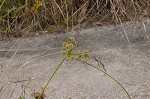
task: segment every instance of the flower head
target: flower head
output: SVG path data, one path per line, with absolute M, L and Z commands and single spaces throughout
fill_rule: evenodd
M 86 59 L 88 56 L 88 50 L 84 50 L 83 53 L 84 58 Z
M 74 41 L 76 40 L 72 37 L 69 37 L 69 41 L 72 43 L 76 42 Z

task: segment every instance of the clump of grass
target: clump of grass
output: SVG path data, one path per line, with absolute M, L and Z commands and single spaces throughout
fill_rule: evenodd
M 140 19 L 148 16 L 150 5 L 150 0 L 0 0 L 0 36 L 9 37 L 7 36 L 12 36 L 23 29 L 33 24 L 38 22 L 38 24 L 34 27 L 33 31 L 40 30 L 49 30 L 49 32 L 56 32 L 54 31 L 50 31 L 54 29 L 50 29 L 48 28 L 52 26 L 57 27 L 62 27 L 66 30 L 68 31 L 74 28 L 74 26 L 80 26 L 80 24 L 86 23 L 86 25 L 90 24 L 93 22 L 98 21 L 102 23 L 104 22 L 107 24 L 114 23 L 119 23 L 123 21 Z M 90 19 L 90 22 L 86 22 L 89 21 Z

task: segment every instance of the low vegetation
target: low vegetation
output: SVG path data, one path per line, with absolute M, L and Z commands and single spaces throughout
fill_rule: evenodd
M 81 27 L 92 25 L 92 23 L 97 22 L 97 25 L 109 24 L 116 23 L 120 23 L 127 20 L 133 21 L 136 20 L 142 20 L 143 17 L 149 17 L 150 0 L 0 0 L 0 37 L 4 39 L 11 36 L 18 37 L 22 36 L 26 33 L 23 33 L 28 30 L 33 31 L 46 30 L 49 32 L 62 32 L 69 31 L 73 29 L 77 29 Z

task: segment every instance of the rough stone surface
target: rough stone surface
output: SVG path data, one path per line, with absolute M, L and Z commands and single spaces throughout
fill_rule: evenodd
M 150 34 L 150 20 L 144 20 L 146 21 L 133 23 L 129 22 L 125 23 L 122 25 L 98 27 L 89 29 L 81 30 L 79 33 L 75 32 L 65 33 L 57 35 L 47 35 L 36 37 L 21 38 L 17 39 L 13 39 L 9 41 L 0 42 L 0 68 L 1 72 L 0 77 L 0 87 L 4 87 L 5 91 L 0 97 L 0 99 L 17 99 L 21 96 L 25 96 L 25 99 L 34 99 L 30 96 L 34 91 L 40 91 L 44 86 L 56 68 L 63 58 L 61 54 L 62 47 L 62 43 L 67 40 L 68 36 L 73 36 L 76 40 L 78 45 L 79 45 L 78 49 L 81 50 L 87 49 L 92 56 L 96 57 L 102 61 L 105 66 L 107 72 L 117 79 L 126 88 L 133 99 L 150 99 L 150 42 L 149 38 Z M 126 94 L 116 82 L 99 71 L 82 63 L 75 61 L 71 62 L 67 60 L 62 65 L 45 91 L 46 99 L 128 99 Z M 97 65 L 96 61 L 90 60 L 87 61 L 93 64 Z

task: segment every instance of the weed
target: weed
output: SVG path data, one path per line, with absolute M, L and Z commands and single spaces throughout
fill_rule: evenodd
M 68 42 L 64 42 L 63 45 L 65 49 L 64 48 L 63 54 L 65 55 L 61 62 L 60 63 L 57 67 L 52 75 L 44 87 L 40 94 L 40 96 L 38 93 L 39 98 L 38 96 L 38 99 L 43 99 L 41 98 L 49 84 L 53 78 L 56 74 L 56 73 L 65 60 L 68 59 L 72 61 L 75 60 L 85 64 L 94 68 L 100 71 L 101 72 L 102 72 L 108 76 L 112 79 L 124 90 L 127 95 L 129 99 L 131 99 L 131 97 L 127 91 L 119 81 L 115 79 L 112 75 L 108 74 L 105 70 L 103 70 L 100 68 L 91 64 L 86 61 L 84 61 L 88 58 L 89 54 L 87 50 L 82 51 L 84 52 L 77 51 L 79 52 L 73 51 L 75 50 L 77 46 L 75 44 L 75 39 L 73 37 L 69 37 L 69 38 Z

